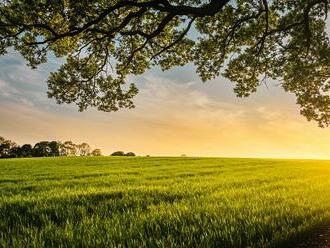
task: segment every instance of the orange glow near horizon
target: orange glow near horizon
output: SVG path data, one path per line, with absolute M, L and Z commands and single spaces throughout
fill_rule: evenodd
M 116 150 L 132 151 L 140 155 L 180 156 L 182 154 L 189 156 L 259 157 L 330 159 L 330 133 L 328 128 L 321 129 L 314 123 L 307 122 L 299 113 L 299 107 L 295 103 L 293 97 L 285 93 L 278 87 L 266 88 L 262 86 L 258 93 L 246 99 L 238 99 L 233 95 L 230 82 L 220 78 L 205 84 L 198 81 L 182 81 L 168 78 L 169 73 L 176 73 L 180 78 L 180 72 L 170 72 L 158 75 L 148 74 L 144 76 L 139 95 L 136 99 L 136 108 L 132 110 L 124 110 L 114 113 L 104 113 L 91 110 L 79 114 L 74 106 L 56 105 L 52 99 L 44 99 L 45 90 L 33 94 L 47 105 L 43 108 L 33 101 L 28 99 L 6 100 L 2 92 L 0 134 L 19 143 L 34 143 L 41 140 L 71 140 L 76 143 L 87 142 L 94 148 L 101 148 L 105 156 Z M 6 80 L 1 79 L 0 89 L 8 95 L 14 95 L 18 89 L 13 88 Z

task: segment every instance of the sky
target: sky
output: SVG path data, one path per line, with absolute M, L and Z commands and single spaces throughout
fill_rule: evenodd
M 316 123 L 308 121 L 299 114 L 299 106 L 295 104 L 295 96 L 283 91 L 277 82 L 268 82 L 268 86 L 262 85 L 256 93 L 247 98 L 237 98 L 233 92 L 232 83 L 222 77 L 203 83 L 196 75 L 193 64 L 163 72 L 156 68 L 130 80 L 138 83 L 139 93 L 134 100 L 136 108 L 113 113 L 105 113 L 90 109 L 84 112 L 78 112 L 76 105 L 57 105 L 54 99 L 49 99 L 46 94 L 47 88 L 46 81 L 49 73 L 59 67 L 61 60 L 50 58 L 48 63 L 33 70 L 26 66 L 26 61 L 12 50 L 7 55 L 0 57 L 0 135 L 21 145 L 25 143 L 33 144 L 42 140 L 71 140 L 76 143 L 87 142 L 94 148 L 100 148 L 105 156 L 117 150 L 132 151 L 139 155 L 164 156 L 179 156 L 183 154 L 190 156 L 249 157 L 302 158 L 330 159 L 330 128 L 318 128 Z

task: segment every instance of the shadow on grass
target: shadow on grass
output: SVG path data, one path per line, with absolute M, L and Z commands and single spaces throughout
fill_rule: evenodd
M 330 235 L 329 231 L 330 227 L 330 219 L 326 219 L 321 223 L 316 224 L 312 226 L 308 229 L 298 234 L 293 235 L 290 240 L 290 242 L 283 242 L 283 246 L 281 247 L 294 248 L 325 248 L 329 246 L 324 246 L 324 240 L 321 239 L 317 236 L 322 235 Z
M 60 226 L 66 225 L 67 220 L 78 222 L 84 218 L 96 215 L 101 218 L 110 218 L 114 215 L 118 214 L 122 214 L 126 212 L 138 211 L 142 212 L 147 211 L 150 205 L 157 205 L 161 203 L 173 203 L 182 200 L 185 196 L 178 194 L 170 194 L 166 192 L 152 192 L 148 193 L 135 191 L 134 194 L 127 194 L 127 192 L 120 192 L 98 193 L 59 198 L 43 199 L 39 199 L 28 201 L 22 201 L 11 203 L 5 203 L 0 206 L 0 232 L 5 233 L 12 229 L 18 230 L 22 228 L 41 228 L 50 223 Z

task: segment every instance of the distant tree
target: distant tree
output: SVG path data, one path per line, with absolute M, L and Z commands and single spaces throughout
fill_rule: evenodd
M 10 147 L 9 143 L 6 142 L 6 140 L 2 140 L 0 146 L 0 157 L 2 158 L 4 158 L 8 157 L 9 153 Z
M 76 156 L 77 154 L 77 146 L 71 141 L 65 141 L 62 145 L 61 143 L 59 150 L 60 148 L 60 155 L 63 156 Z
M 100 149 L 94 149 L 91 153 L 92 156 L 102 156 L 102 153 Z
M 135 153 L 131 152 L 129 152 L 124 155 L 126 156 L 136 156 Z
M 59 155 L 62 156 L 67 156 L 68 155 L 67 152 L 68 154 L 67 150 L 66 145 L 65 147 L 64 143 L 60 143 L 59 148 Z
M 1 158 L 9 158 L 10 150 L 11 149 L 5 148 L 2 150 Z
M 114 152 L 110 155 L 113 156 L 125 156 L 125 152 L 121 151 L 117 151 L 115 152 Z
M 50 149 L 50 156 L 59 156 L 60 154 L 60 142 L 56 141 L 50 141 L 48 145 Z
M 12 140 L 6 140 L 5 138 L 1 137 L 0 138 L 0 157 L 3 158 L 7 158 L 15 156 L 15 157 L 17 156 L 13 154 L 14 151 L 11 152 L 11 148 L 12 149 L 18 146 L 17 145 L 16 143 L 11 141 Z
M 48 141 L 43 141 L 36 143 L 34 147 L 33 148 L 33 156 L 36 157 L 45 157 L 52 156 L 52 150 L 50 146 L 50 142 Z
M 88 145 L 90 144 L 84 143 L 77 145 L 78 153 L 81 156 L 86 156 L 90 155 L 91 147 Z
M 22 154 L 21 147 L 17 146 L 12 147 L 9 151 L 9 156 L 7 157 L 14 158 L 18 158 L 22 157 Z
M 32 157 L 33 155 L 33 149 L 31 145 L 29 144 L 24 144 L 21 148 L 21 153 L 22 157 Z

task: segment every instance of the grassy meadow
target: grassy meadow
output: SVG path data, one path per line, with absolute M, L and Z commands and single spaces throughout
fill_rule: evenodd
M 65 157 L 61 158 L 0 159 L 0 247 L 288 247 L 296 241 L 307 237 L 311 232 L 330 219 L 330 161 L 298 160 L 206 158 L 106 157 Z

